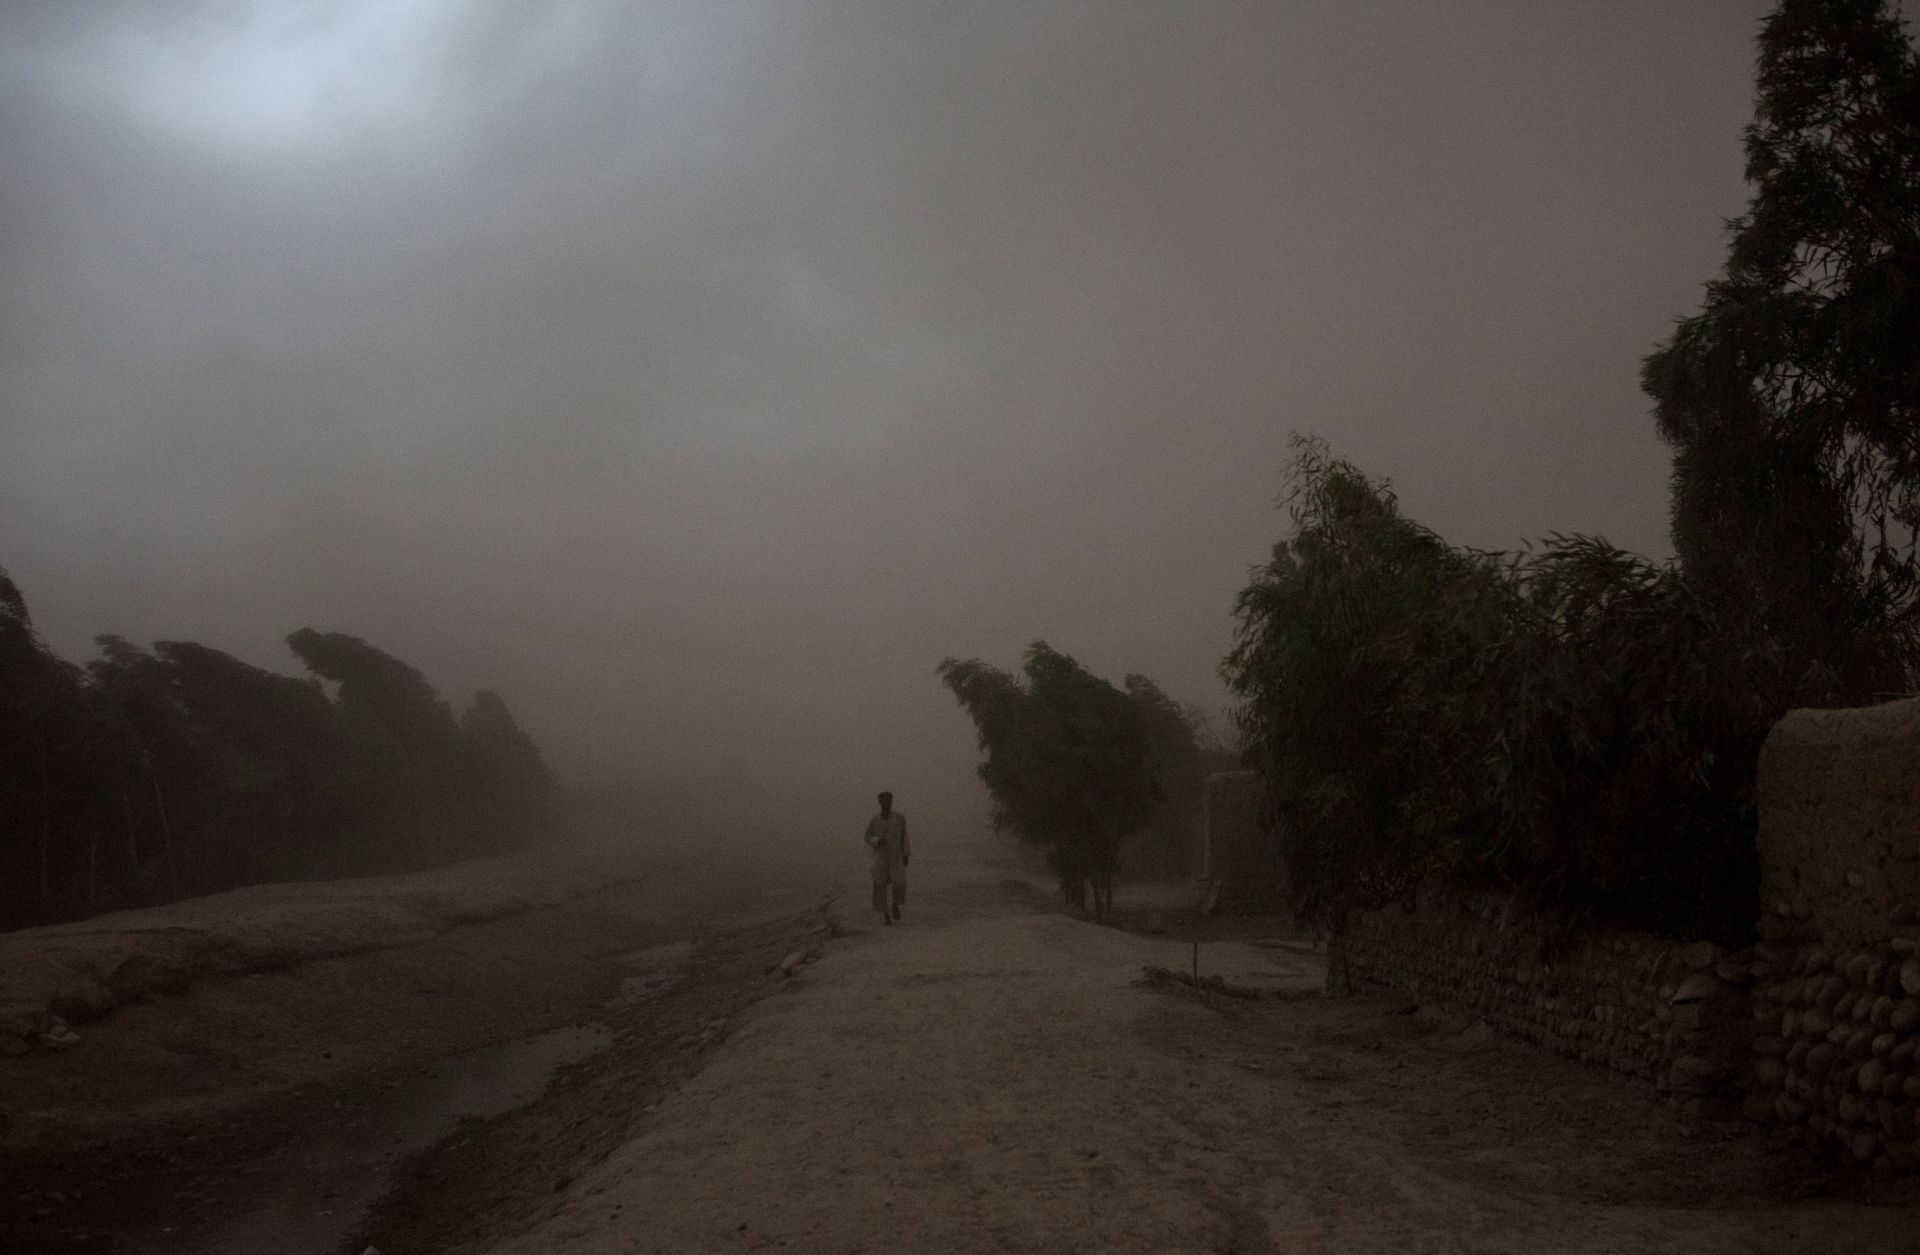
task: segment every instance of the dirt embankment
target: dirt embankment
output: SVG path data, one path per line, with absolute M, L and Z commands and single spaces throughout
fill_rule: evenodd
M 158 1250 L 263 1201 L 315 1141 L 351 1131 L 368 1110 L 409 1094 L 455 1058 L 603 1016 L 626 972 L 610 956 L 674 940 L 717 934 L 718 922 L 746 914 L 797 920 L 817 898 L 801 890 L 772 897 L 743 869 L 668 859 L 651 867 L 564 851 L 560 860 L 497 860 L 419 876 L 250 889 L 170 906 L 0 937 L 0 965 L 16 1016 L 52 1013 L 89 982 L 107 986 L 75 1043 L 0 1059 L 0 1251 Z
M 573 851 L 481 860 L 429 872 L 351 880 L 261 885 L 163 906 L 102 915 L 83 921 L 0 934 L 0 1057 L 16 1057 L 37 1049 L 61 1050 L 79 1042 L 71 1028 L 109 1016 L 117 1008 L 183 992 L 199 979 L 285 970 L 320 960 L 416 944 L 461 926 L 482 923 L 590 896 L 645 875 L 647 868 Z

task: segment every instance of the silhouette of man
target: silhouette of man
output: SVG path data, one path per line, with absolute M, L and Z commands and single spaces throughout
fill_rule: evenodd
M 869 820 L 863 839 L 870 849 L 874 906 L 888 926 L 901 918 L 900 908 L 906 889 L 906 867 L 911 858 L 905 817 L 892 809 L 893 794 L 882 791 L 878 796 L 879 812 Z

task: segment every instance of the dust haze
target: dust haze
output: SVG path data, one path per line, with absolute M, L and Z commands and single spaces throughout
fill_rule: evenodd
M 932 671 L 947 654 L 1011 663 L 1040 637 L 1109 677 L 1143 671 L 1176 698 L 1219 713 L 1232 598 L 1283 528 L 1275 503 L 1290 430 L 1307 430 L 1401 489 L 1408 512 L 1459 543 L 1501 547 L 1558 529 L 1665 555 L 1667 470 L 1634 370 L 1722 258 L 1721 221 L 1744 205 L 1738 136 L 1751 111 L 1751 49 L 1761 4 L 655 4 L 650 3 L 12 4 L 0 10 L 0 553 L 57 652 L 83 661 L 95 634 L 196 640 L 280 671 L 298 671 L 281 638 L 302 625 L 356 634 L 421 667 L 450 699 L 497 688 L 566 779 L 730 796 L 800 842 L 851 841 L 881 786 L 930 835 L 981 824 L 972 729 Z

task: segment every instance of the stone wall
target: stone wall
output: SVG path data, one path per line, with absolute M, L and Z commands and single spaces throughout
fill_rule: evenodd
M 1891 938 L 1880 944 L 1833 948 L 1810 942 L 1784 950 L 1763 942 L 1761 953 L 1776 955 L 1777 974 L 1755 984 L 1746 1116 L 1760 1123 L 1787 1128 L 1815 1142 L 1838 1144 L 1862 1162 L 1881 1161 L 1890 1169 L 1920 1171 L 1920 1131 L 1915 1122 L 1920 1098 L 1920 1066 L 1915 1063 L 1920 1038 L 1920 964 L 1912 938 Z
M 1477 1017 L 1556 1052 L 1651 1080 L 1687 1115 L 1741 1114 L 1889 1171 L 1920 1171 L 1920 766 L 1920 699 L 1857 710 L 1792 712 L 1773 730 L 1761 755 L 1757 783 L 1762 914 L 1754 947 L 1730 955 L 1703 941 L 1685 945 L 1627 931 L 1591 928 L 1568 934 L 1565 924 L 1509 898 L 1428 884 L 1404 906 L 1352 916 L 1335 933 L 1329 952 L 1329 987 L 1381 986 Z
M 1350 916 L 1330 944 L 1329 983 L 1336 991 L 1367 986 L 1389 988 L 1457 1013 L 1470 1015 L 1562 1055 L 1652 1081 L 1688 1116 L 1730 1114 L 1737 1109 L 1747 1054 L 1748 1010 L 1744 967 L 1711 943 L 1678 944 L 1629 930 L 1587 929 L 1570 935 L 1558 921 L 1508 895 L 1464 892 L 1431 882 L 1402 906 Z
M 1920 1067 L 1915 1060 L 1920 1031 L 1920 762 L 1920 701 L 1909 700 L 1858 710 L 1792 712 L 1772 731 L 1761 755 L 1758 780 L 1762 912 L 1754 961 L 1753 1029 L 1746 1115 L 1898 1170 L 1920 1170 Z

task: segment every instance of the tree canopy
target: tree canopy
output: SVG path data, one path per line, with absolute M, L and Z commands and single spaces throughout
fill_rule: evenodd
M 37 636 L 20 589 L 0 571 L 0 817 L 0 928 L 54 920 L 261 881 L 394 870 L 509 848 L 538 836 L 552 817 L 555 784 L 538 750 L 496 693 L 481 691 L 460 721 L 417 670 L 356 637 L 302 630 L 288 640 L 313 677 L 279 675 L 202 644 L 166 640 L 146 649 L 114 636 L 99 637 L 99 655 L 82 669 L 55 657 Z
M 1391 903 L 1429 873 L 1517 887 L 1560 906 L 1601 910 L 1660 931 L 1740 937 L 1754 919 L 1751 772 L 1772 712 L 1751 680 L 1766 661 L 1729 650 L 1715 621 L 1672 568 L 1653 565 L 1592 538 L 1553 537 L 1535 550 L 1508 555 L 1458 549 L 1402 514 L 1391 491 L 1312 441 L 1300 441 L 1292 474 L 1292 533 L 1239 597 L 1238 642 L 1222 669 L 1237 696 L 1244 749 L 1263 781 L 1265 823 L 1282 844 L 1300 908 L 1310 915 Z
M 1660 432 L 1673 449 L 1673 539 L 1689 579 L 1734 625 L 1776 640 L 1796 662 L 1793 699 L 1807 704 L 1878 699 L 1912 687 L 1920 592 L 1915 543 L 1920 534 L 1920 211 L 1920 60 L 1902 22 L 1881 0 L 1785 0 L 1764 23 L 1759 43 L 1756 116 L 1746 132 L 1747 176 L 1754 189 L 1746 214 L 1730 223 L 1731 242 L 1723 275 L 1707 285 L 1705 300 L 1643 364 L 1643 385 L 1655 401 Z
M 992 798 L 995 825 L 1044 850 L 1070 901 L 1084 886 L 1091 890 L 1096 915 L 1109 911 L 1120 852 L 1128 838 L 1148 824 L 1165 795 L 1161 751 L 1144 704 L 1041 641 L 1027 649 L 1020 678 L 977 660 L 945 659 L 937 672 L 975 723 L 983 758 L 977 772 Z M 1136 692 L 1158 694 L 1151 684 L 1137 677 Z

